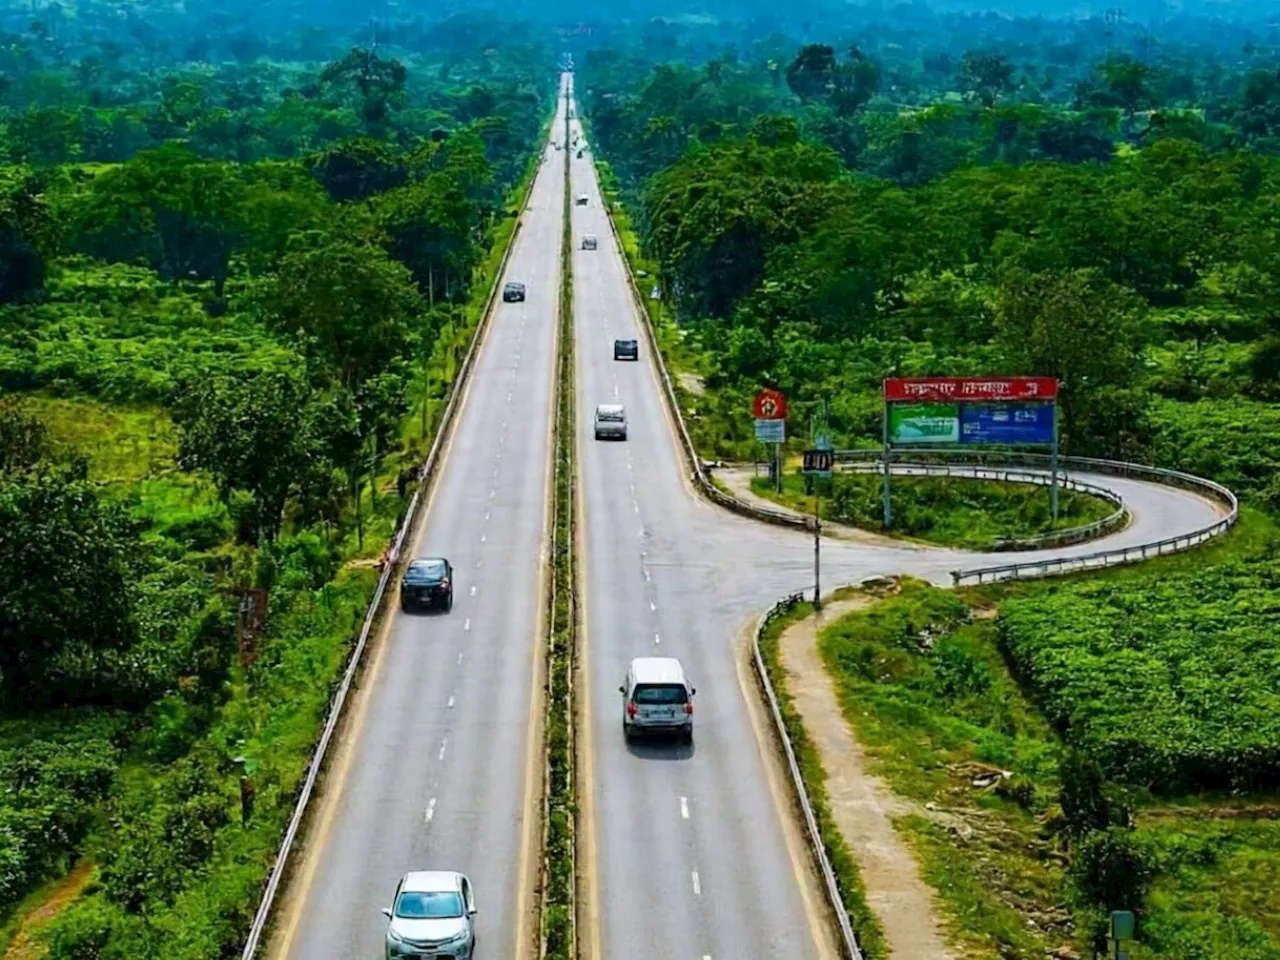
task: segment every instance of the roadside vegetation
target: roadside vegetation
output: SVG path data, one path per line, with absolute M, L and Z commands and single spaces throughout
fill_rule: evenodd
M 1274 49 L 1231 47 L 1209 31 L 1177 50 L 1154 34 L 1146 52 L 1104 44 L 1092 20 L 1064 24 L 1051 41 L 1026 19 L 985 20 L 981 37 L 957 28 L 952 15 L 922 11 L 910 30 L 886 13 L 827 43 L 764 42 L 733 59 L 710 52 L 700 36 L 595 51 L 585 58 L 581 83 L 607 192 L 697 447 L 705 458 L 752 462 L 763 452 L 751 436 L 750 397 L 761 385 L 782 388 L 793 411 L 789 455 L 809 445 L 806 426 L 824 408 L 837 447 L 876 447 L 881 431 L 880 381 L 887 376 L 1041 374 L 1061 379 L 1064 453 L 1123 458 L 1186 470 L 1229 485 L 1246 503 L 1242 525 L 1224 541 L 1180 557 L 1069 580 L 951 592 L 912 582 L 824 631 L 819 643 L 850 723 L 874 766 L 912 809 L 898 821 L 967 956 L 1028 958 L 1091 956 L 1110 909 L 1137 909 L 1142 958 L 1280 958 L 1274 827 L 1280 759 L 1275 753 L 1276 553 L 1279 264 L 1274 258 L 1280 178 L 1280 86 Z M 895 514 L 919 537 L 978 548 L 1007 533 L 1043 531 L 1048 492 L 973 483 L 913 484 L 895 482 Z M 823 516 L 876 527 L 880 508 L 877 479 L 839 476 Z M 859 912 L 857 868 L 831 831 L 820 769 L 811 754 L 803 764 L 851 910 Z M 1082 497 L 1067 508 L 1070 526 L 1111 512 Z M 785 476 L 782 503 L 810 510 L 801 477 Z
M 48 45 L 22 37 L 6 48 L 0 206 L 0 731 L 0 947 L 57 888 L 58 878 L 79 861 L 92 872 L 80 895 L 22 935 L 50 957 L 230 956 L 243 941 L 351 641 L 363 617 L 389 536 L 400 520 L 521 206 L 555 79 L 540 68 L 550 55 L 518 27 L 500 65 L 485 57 L 486 35 L 413 31 L 371 50 L 330 27 L 309 34 L 312 50 L 276 64 L 247 49 L 210 69 L 168 49 L 105 45 L 91 16 Z M 255 588 L 266 592 L 260 618 L 239 614 L 240 598 Z
M 999 542 L 1082 526 L 1114 514 L 1116 506 L 1096 496 L 1060 489 L 1058 519 L 1052 518 L 1050 490 L 1041 485 L 956 478 L 895 477 L 892 482 L 894 509 L 892 532 L 941 545 L 974 549 L 990 549 Z M 830 481 L 815 481 L 823 519 L 883 533 L 883 480 L 879 475 L 835 474 Z M 751 491 L 789 508 L 812 513 L 814 496 L 807 492 L 805 478 L 793 473 L 784 475 L 780 494 L 767 477 L 752 478 Z

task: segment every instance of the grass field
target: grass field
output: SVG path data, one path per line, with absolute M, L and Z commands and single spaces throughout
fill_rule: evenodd
M 1059 517 L 1052 519 L 1049 489 L 1031 484 L 937 477 L 899 477 L 892 482 L 895 533 L 946 546 L 980 549 L 991 548 L 998 540 L 1021 538 L 1084 525 L 1112 514 L 1116 507 L 1099 498 L 1067 490 L 1060 491 Z M 883 531 L 881 478 L 872 475 L 838 474 L 830 482 L 819 481 L 823 518 L 874 531 Z M 812 511 L 813 499 L 805 494 L 805 478 L 795 474 L 784 474 L 782 493 L 776 492 L 766 477 L 752 478 L 752 491 L 782 505 L 807 513 Z

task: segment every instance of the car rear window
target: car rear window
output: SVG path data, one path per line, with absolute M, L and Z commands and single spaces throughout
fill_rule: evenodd
M 639 704 L 682 704 L 688 701 L 687 689 L 681 684 L 637 684 L 633 694 L 634 701 Z
M 409 579 L 419 582 L 426 582 L 442 580 L 446 573 L 445 563 L 438 561 L 412 564 L 406 574 Z
M 597 416 L 600 421 L 615 422 L 620 422 L 624 420 L 624 416 L 622 412 L 614 411 L 599 411 Z

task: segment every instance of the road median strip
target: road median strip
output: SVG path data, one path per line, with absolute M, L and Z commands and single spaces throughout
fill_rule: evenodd
M 576 482 L 573 297 L 568 122 L 566 118 L 565 145 L 564 229 L 562 238 L 554 454 L 552 565 L 549 597 L 547 664 L 544 815 L 540 956 L 552 960 L 570 960 L 577 955 L 576 903 L 576 838 L 574 694 L 572 681 L 578 633 L 574 495 Z

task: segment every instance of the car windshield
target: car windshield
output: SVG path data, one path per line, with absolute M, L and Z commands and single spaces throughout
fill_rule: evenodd
M 523 290 L 523 284 L 517 283 L 509 283 L 505 286 L 508 290 L 515 291 Z
M 421 892 L 407 891 L 400 894 L 396 909 L 396 916 L 408 919 L 436 919 L 455 918 L 463 916 L 462 900 L 458 892 L 438 891 Z
M 410 566 L 406 574 L 406 579 L 417 582 L 435 582 L 443 579 L 446 575 L 446 564 L 442 561 L 431 561 L 423 563 L 416 563 Z
M 621 422 L 624 418 L 622 411 L 606 410 L 600 410 L 597 414 L 598 419 L 602 421 L 613 422 Z
M 679 684 L 657 684 L 651 685 L 641 684 L 636 686 L 633 696 L 634 701 L 639 704 L 656 704 L 665 705 L 686 703 L 688 699 L 687 692 L 684 686 Z

